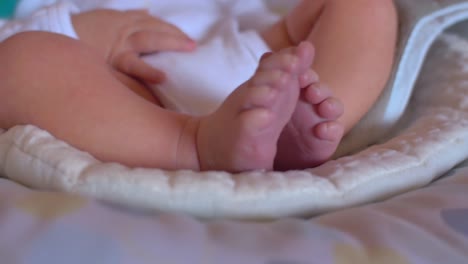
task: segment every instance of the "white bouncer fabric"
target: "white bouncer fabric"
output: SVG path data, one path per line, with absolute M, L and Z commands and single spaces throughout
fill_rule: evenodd
M 427 63 L 405 115 L 390 139 L 382 144 L 373 146 L 362 151 L 324 164 L 316 168 L 301 171 L 277 172 L 251 172 L 239 174 L 219 172 L 166 171 L 155 169 L 130 168 L 117 164 L 100 162 L 87 153 L 78 150 L 55 138 L 47 132 L 32 126 L 19 126 L 0 133 L 0 175 L 34 188 L 70 192 L 148 209 L 189 213 L 198 217 L 209 218 L 221 217 L 255 219 L 302 215 L 310 215 L 381 199 L 404 191 L 426 185 L 468 157 L 468 51 L 462 48 L 467 42 L 454 36 L 443 36 L 442 41 L 451 46 L 457 55 L 451 60 L 437 60 Z M 420 19 L 410 27 L 407 37 L 393 81 L 394 89 L 411 88 L 417 76 L 427 50 L 438 33 L 449 25 L 468 17 L 468 5 L 459 0 L 424 14 L 420 14 Z

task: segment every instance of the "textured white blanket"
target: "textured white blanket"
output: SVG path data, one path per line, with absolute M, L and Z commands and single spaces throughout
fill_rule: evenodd
M 309 215 L 384 198 L 391 195 L 427 184 L 468 157 L 468 53 L 466 41 L 453 36 L 444 35 L 427 62 L 408 110 L 390 139 L 382 144 L 309 170 L 282 173 L 272 172 L 254 172 L 234 175 L 222 172 L 195 173 L 188 171 L 171 172 L 154 169 L 132 169 L 116 164 L 101 163 L 86 153 L 81 152 L 56 139 L 46 132 L 31 126 L 16 127 L 0 134 L 0 174 L 16 181 L 35 188 L 72 192 L 151 209 L 184 212 L 203 217 L 262 218 L 271 218 L 294 215 Z M 374 122 L 376 116 L 386 115 L 387 127 L 379 125 L 375 130 L 372 123 L 365 123 L 356 129 L 370 128 L 365 137 L 378 137 L 390 124 L 394 126 L 407 102 L 395 111 L 386 108 L 395 92 L 412 88 L 427 50 L 435 37 L 444 28 L 468 16 L 468 5 L 462 1 L 449 1 L 444 5 L 426 1 L 426 9 L 401 1 L 402 28 L 401 51 L 391 86 L 376 107 L 384 111 L 374 111 Z M 354 137 L 346 141 L 353 143 Z

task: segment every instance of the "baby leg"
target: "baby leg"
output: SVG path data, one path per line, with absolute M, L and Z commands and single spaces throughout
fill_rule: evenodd
M 333 92 L 335 96 L 343 102 L 345 112 L 340 119 L 344 126 L 346 131 L 353 127 L 368 110 L 381 92 L 388 78 L 392 65 L 396 43 L 397 19 L 394 5 L 392 0 L 359 0 L 353 1 L 331 0 L 304 0 L 281 21 L 261 34 L 274 51 L 288 46 L 295 45 L 304 40 L 308 40 L 314 45 L 316 52 L 313 67 L 320 77 L 321 82 L 326 83 Z
M 371 107 L 384 87 L 389 75 L 392 65 L 396 40 L 397 22 L 395 10 L 391 0 L 376 1 L 372 0 L 345 1 L 339 0 L 326 0 L 308 1 L 304 0 L 281 21 L 261 34 L 273 50 L 296 44 L 301 41 L 307 40 L 313 43 L 316 52 L 313 67 L 320 77 L 321 82 L 326 83 L 335 96 L 342 102 L 345 110 L 339 121 L 344 127 L 344 132 L 349 131 Z M 336 145 L 327 143 L 323 149 L 317 144 L 310 144 L 314 148 L 304 151 L 304 147 L 298 140 L 297 144 L 278 145 L 278 153 L 296 153 L 296 160 L 301 160 L 301 167 L 307 167 L 314 166 L 326 160 L 325 156 L 330 156 L 334 153 Z M 314 115 L 315 104 L 301 95 L 301 104 L 310 104 L 310 107 L 301 106 L 297 108 L 293 119 L 297 120 L 302 116 L 309 116 Z M 319 113 L 315 113 L 319 117 L 296 122 L 293 127 L 298 127 L 303 131 L 310 131 L 311 122 L 306 120 L 318 120 L 322 118 Z M 298 134 L 293 131 L 285 131 L 281 137 L 290 138 Z M 321 153 L 319 158 L 314 157 L 319 148 Z M 320 137 L 313 133 L 309 133 L 309 137 Z M 331 130 L 336 135 L 336 128 Z M 284 142 L 292 142 L 288 138 Z M 280 167 L 289 168 L 282 164 Z
M 180 140 L 192 137 L 190 133 L 183 133 L 185 125 L 190 118 L 163 109 L 139 96 L 117 79 L 115 73 L 105 62 L 104 58 L 78 41 L 59 35 L 42 32 L 31 32 L 16 35 L 0 43 L 0 60 L 4 66 L 0 72 L 0 126 L 4 128 L 25 124 L 33 124 L 50 132 L 55 136 L 78 148 L 86 151 L 103 161 L 119 162 L 129 166 L 154 167 L 169 169 L 181 168 L 198 169 L 198 162 L 194 144 L 192 155 L 184 155 L 184 161 L 178 161 Z

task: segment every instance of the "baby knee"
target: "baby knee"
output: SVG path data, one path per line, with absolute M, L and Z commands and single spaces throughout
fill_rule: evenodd
M 395 27 L 396 29 L 397 23 L 397 13 L 395 4 L 393 0 L 377 0 L 379 1 L 371 0 L 360 0 L 358 1 L 352 1 L 352 4 L 357 4 L 361 6 L 364 11 L 364 17 L 368 19 L 368 22 L 373 24 L 377 26 L 386 27 Z M 336 1 L 342 1 L 338 0 Z
M 72 40 L 66 41 L 67 37 L 52 33 L 40 31 L 28 31 L 16 34 L 6 39 L 0 43 L 0 50 L 6 50 L 10 53 L 14 53 L 16 55 L 26 52 L 27 53 L 33 52 L 35 53 L 41 51 L 48 52 L 53 45 L 55 49 L 59 45 L 63 46 L 67 42 L 72 42 Z
M 17 34 L 0 43 L 0 60 L 3 65 L 7 65 L 4 70 L 0 71 L 0 80 L 3 79 L 2 83 L 14 80 L 17 86 L 18 82 L 24 84 L 32 81 L 36 78 L 41 80 L 49 78 L 55 78 L 61 75 L 61 71 L 67 71 L 73 68 L 77 61 L 88 59 L 92 60 L 98 58 L 88 48 L 77 40 L 72 39 L 68 37 L 52 33 L 35 31 L 33 32 L 26 32 Z
M 82 48 L 78 41 L 61 35 L 40 31 L 30 31 L 16 34 L 6 39 L 0 43 L 0 61 L 4 64 L 9 66 L 9 69 L 14 70 L 16 65 L 23 69 L 28 68 L 28 65 L 45 67 L 49 60 L 53 60 L 56 58 L 64 57 L 79 53 Z

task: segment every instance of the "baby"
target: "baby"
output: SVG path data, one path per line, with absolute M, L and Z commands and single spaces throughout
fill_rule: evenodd
M 15 35 L 0 44 L 0 59 L 7 67 L 0 71 L 0 127 L 7 128 L 22 124 L 34 124 L 102 160 L 119 162 L 131 166 L 151 167 L 164 169 L 223 170 L 234 172 L 261 169 L 272 170 L 301 169 L 316 166 L 328 160 L 333 154 L 343 135 L 366 113 L 383 89 L 391 68 L 395 44 L 397 20 L 392 0 L 362 0 L 356 1 L 326 0 L 308 1 L 304 0 L 281 20 L 258 33 L 272 51 L 261 58 L 256 71 L 251 78 L 234 90 L 213 113 L 198 117 L 166 110 L 148 89 L 148 84 L 164 83 L 164 73 L 146 64 L 139 55 L 167 51 L 192 52 L 197 48 L 195 43 L 178 28 L 142 11 L 127 11 L 95 10 L 74 15 L 73 24 L 80 40 L 45 32 L 28 32 Z

